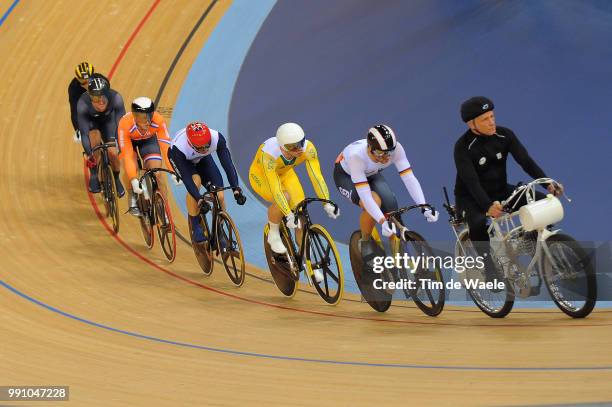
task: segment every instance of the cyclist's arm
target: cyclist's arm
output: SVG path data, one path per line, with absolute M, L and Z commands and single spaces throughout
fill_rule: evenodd
M 117 126 L 115 132 L 115 136 L 117 136 L 118 124 L 120 120 L 126 113 L 124 102 L 122 96 L 117 92 L 116 92 L 113 98 L 112 104 L 114 113 L 114 119 Z
M 123 119 L 119 121 L 118 132 L 118 141 L 121 153 L 120 156 L 123 162 L 124 169 L 129 180 L 137 178 L 138 174 L 138 170 L 135 161 L 135 154 L 129 132 L 129 123 Z
M 317 151 L 315 147 L 312 142 L 309 142 L 305 153 L 307 158 L 306 157 L 305 165 L 311 182 L 314 188 L 316 195 L 320 198 L 329 200 L 329 192 L 326 184 L 321 172 L 320 163 L 319 163 Z
M 535 179 L 540 178 L 545 178 L 546 176 L 544 172 L 536 163 L 530 156 L 525 148 L 512 131 L 507 136 L 509 139 L 509 150 L 512 155 L 516 161 L 522 168 L 525 172 Z
M 159 130 L 157 133 L 157 138 L 161 153 L 165 166 L 169 170 L 173 169 L 168 158 L 168 151 L 171 145 L 171 141 L 167 127 L 166 123 L 163 117 L 160 114 L 159 119 Z
M 471 195 L 476 201 L 479 206 L 486 212 L 493 203 L 493 201 L 482 187 L 477 173 L 472 162 L 471 161 L 466 148 L 462 146 L 462 143 L 457 143 L 454 150 L 454 160 L 459 178 L 465 183 Z
M 351 175 L 351 179 L 354 184 L 359 197 L 367 213 L 378 223 L 384 223 L 385 217 L 380 208 L 375 201 L 372 195 L 371 189 L 364 171 L 365 167 L 364 163 L 356 157 L 347 160 L 349 170 Z
M 276 171 L 276 163 L 274 158 L 269 154 L 261 150 L 260 157 L 260 164 L 262 168 L 272 195 L 274 201 L 277 205 L 285 217 L 287 215 L 292 211 L 283 192 L 281 181 Z
M 79 100 L 77 104 L 77 118 L 78 128 L 80 132 L 82 145 L 85 153 L 89 156 L 91 155 L 91 143 L 89 137 L 89 133 L 91 126 L 91 120 L 88 113 L 87 105 L 83 97 L 88 97 L 83 94 Z
M 238 177 L 237 172 L 233 163 L 231 156 L 225 137 L 219 132 L 219 138 L 217 144 L 217 155 L 222 166 L 227 176 L 229 183 L 231 187 L 238 187 Z
M 402 145 L 398 143 L 394 157 L 394 163 L 407 190 L 414 201 L 418 205 L 427 203 L 426 202 L 420 183 L 413 172 Z
M 179 149 L 175 145 L 168 150 L 168 156 L 171 166 L 181 179 L 189 194 L 198 202 L 202 197 L 198 188 L 189 174 L 191 174 L 190 166 L 194 166 Z

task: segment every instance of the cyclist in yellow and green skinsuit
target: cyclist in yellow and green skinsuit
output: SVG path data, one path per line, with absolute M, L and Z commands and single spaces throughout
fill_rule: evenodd
M 268 139 L 259 147 L 249 170 L 249 180 L 254 191 L 265 200 L 272 203 L 268 209 L 269 232 L 268 241 L 272 250 L 276 253 L 282 254 L 286 252 L 286 248 L 282 242 L 279 231 L 279 225 L 284 216 L 287 227 L 293 229 L 300 226 L 293 210 L 305 197 L 301 183 L 294 169 L 298 165 L 304 163 L 317 196 L 322 199 L 329 199 L 329 192 L 321 172 L 317 151 L 312 141 L 306 139 L 303 129 L 297 123 L 285 123 L 278 128 L 276 136 Z M 335 219 L 339 214 L 331 204 L 327 203 L 322 206 L 329 217 Z

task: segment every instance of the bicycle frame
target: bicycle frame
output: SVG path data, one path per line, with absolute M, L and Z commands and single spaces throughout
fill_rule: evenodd
M 510 246 L 510 240 L 524 232 L 524 227 L 513 220 L 519 215 L 517 207 L 520 200 L 524 197 L 527 204 L 535 202 L 535 186 L 545 184 L 558 184 L 555 180 L 548 178 L 540 178 L 523 185 L 518 186 L 502 204 L 505 213 L 497 218 L 492 218 L 487 230 L 492 241 L 499 244 L 490 246 L 496 258 L 503 257 L 508 257 L 508 253 L 515 257 L 514 249 Z M 517 267 L 518 271 L 515 276 L 511 276 L 506 265 L 502 266 L 504 276 L 512 281 L 527 282 L 537 264 L 540 270 L 539 277 L 543 269 L 544 255 L 554 264 L 554 260 L 547 245 L 546 240 L 551 236 L 559 233 L 561 229 L 551 231 L 546 228 L 539 228 L 537 234 L 535 252 L 527 267 L 521 266 L 515 259 L 509 258 L 513 265 Z M 468 253 L 462 242 L 463 238 L 469 231 L 467 227 L 460 231 L 459 227 L 464 224 L 457 215 L 456 208 L 450 204 L 446 190 L 444 190 L 447 202 L 445 206 L 451 216 L 450 222 L 457 239 L 457 243 L 461 248 L 463 253 Z M 571 202 L 569 198 L 565 198 Z
M 219 212 L 223 211 L 220 200 L 217 194 L 222 191 L 227 190 L 233 188 L 230 186 L 220 188 L 208 183 L 207 187 L 207 191 L 204 195 L 204 200 L 213 204 L 212 209 L 211 207 L 212 213 L 211 218 L 212 230 L 213 231 L 209 230 L 211 236 L 215 238 L 217 237 L 216 222 Z M 200 211 L 200 215 L 203 219 L 205 227 L 208 229 L 208 224 L 205 215 L 208 211 L 204 212 Z
M 305 254 L 306 244 L 306 240 L 310 233 L 310 227 L 312 224 L 307 208 L 308 204 L 315 202 L 320 202 L 332 204 L 337 208 L 337 205 L 333 202 L 329 200 L 318 198 L 306 198 L 297 205 L 294 211 L 299 220 L 300 217 L 304 219 L 304 223 L 302 226 L 302 234 L 299 248 L 299 252 L 296 250 L 294 240 L 291 236 L 288 229 L 287 231 L 292 245 L 292 252 L 294 253 L 298 268 L 300 272 L 303 271 L 303 261 Z M 287 228 L 283 221 L 283 227 Z M 294 267 L 294 264 L 289 266 Z M 297 229 L 296 234 L 297 236 Z

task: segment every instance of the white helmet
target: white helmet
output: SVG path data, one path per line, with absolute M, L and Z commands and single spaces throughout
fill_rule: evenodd
M 301 148 L 304 146 L 305 138 L 305 134 L 302 128 L 298 124 L 294 123 L 285 123 L 279 127 L 276 133 L 276 137 L 279 145 L 287 150 L 296 150 Z

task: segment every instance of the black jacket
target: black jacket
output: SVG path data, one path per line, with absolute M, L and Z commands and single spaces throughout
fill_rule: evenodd
M 476 136 L 470 129 L 463 134 L 457 142 L 454 149 L 454 157 L 457 173 L 455 188 L 455 194 L 457 201 L 467 198 L 471 198 L 485 211 L 491 206 L 494 201 L 505 198 L 507 182 L 506 162 L 509 152 L 528 175 L 534 178 L 547 177 L 543 171 L 529 155 L 514 133 L 510 129 L 498 126 L 496 135 L 490 136 Z

